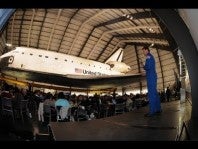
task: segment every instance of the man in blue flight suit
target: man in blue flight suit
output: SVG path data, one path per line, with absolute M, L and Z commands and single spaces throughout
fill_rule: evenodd
M 142 50 L 145 56 L 146 56 L 146 59 L 145 66 L 141 60 L 141 63 L 143 67 L 146 72 L 146 76 L 148 92 L 149 108 L 149 113 L 145 114 L 146 117 L 150 117 L 156 115 L 154 114 L 160 113 L 162 112 L 161 108 L 160 99 L 157 90 L 157 75 L 155 67 L 155 60 L 148 47 L 143 47 Z

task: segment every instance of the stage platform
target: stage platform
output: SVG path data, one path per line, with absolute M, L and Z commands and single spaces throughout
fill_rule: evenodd
M 188 101 L 184 103 L 180 103 L 177 99 L 176 101 L 166 102 L 161 104 L 163 112 L 161 114 L 151 117 L 144 117 L 144 114 L 148 112 L 148 106 L 120 115 L 98 119 L 86 121 L 74 122 L 51 122 L 49 125 L 52 131 L 53 136 L 55 141 L 176 141 L 177 136 L 181 132 L 183 122 L 188 121 L 191 116 L 191 109 L 192 107 Z

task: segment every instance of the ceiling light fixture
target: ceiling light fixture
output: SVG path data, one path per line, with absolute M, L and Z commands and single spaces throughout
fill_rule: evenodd
M 125 16 L 129 19 L 130 19 L 130 15 Z
M 154 45 L 154 43 L 153 43 L 148 47 L 153 47 Z
M 123 17 L 127 17 L 125 18 L 132 20 L 133 18 L 134 17 L 129 14 L 123 14 Z
M 147 29 L 152 32 L 156 32 L 151 28 Z

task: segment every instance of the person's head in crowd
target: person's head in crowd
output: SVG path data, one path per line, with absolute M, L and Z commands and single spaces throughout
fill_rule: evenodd
M 58 99 L 65 99 L 65 96 L 63 92 L 59 92 L 58 95 Z

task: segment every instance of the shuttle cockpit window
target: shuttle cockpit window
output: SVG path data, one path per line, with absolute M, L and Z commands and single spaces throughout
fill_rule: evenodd
M 45 58 L 48 58 L 48 56 L 45 56 Z
M 114 66 L 114 64 L 110 64 L 110 67 L 113 68 Z
M 42 55 L 39 55 L 39 57 L 42 57 Z

